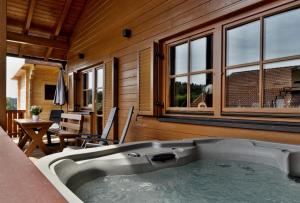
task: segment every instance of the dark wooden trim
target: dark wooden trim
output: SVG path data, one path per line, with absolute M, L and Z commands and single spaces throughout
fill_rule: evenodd
M 254 130 L 273 131 L 285 132 L 294 133 L 300 133 L 300 123 L 287 122 L 271 121 L 246 120 L 232 119 L 210 118 L 195 118 L 189 117 L 191 118 L 181 117 L 160 117 L 158 120 L 162 122 L 166 122 L 177 123 L 186 124 L 201 125 L 219 127 L 235 128 L 244 129 Z
M 1 91 L 0 98 L 0 104 L 1 102 L 0 109 L 0 126 L 1 126 L 6 130 L 6 81 L 6 45 L 6 0 L 0 0 L 0 49 L 0 93 Z
M 119 87 L 118 89 L 119 82 L 119 78 L 118 74 L 119 70 L 119 62 L 118 58 L 114 57 L 112 60 L 112 89 L 113 93 L 112 98 L 113 101 L 112 102 L 113 107 L 117 107 L 118 109 L 118 101 Z M 119 115 L 117 110 L 116 114 L 115 119 L 113 126 L 113 138 L 114 140 L 118 140 L 118 123 Z

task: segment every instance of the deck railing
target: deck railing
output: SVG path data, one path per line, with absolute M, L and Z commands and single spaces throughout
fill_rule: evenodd
M 15 122 L 14 123 L 14 119 L 19 119 L 24 118 L 24 117 L 26 110 L 8 110 L 6 111 L 7 123 L 7 134 L 11 137 L 15 137 L 21 133 L 19 128 Z

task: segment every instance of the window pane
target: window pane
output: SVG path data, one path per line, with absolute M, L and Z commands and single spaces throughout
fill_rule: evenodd
M 274 63 L 270 64 L 266 64 L 264 67 L 264 107 L 269 108 L 296 108 L 300 107 L 300 60 L 290 60 L 292 61 Z
M 208 67 L 207 60 L 208 52 L 207 48 L 208 44 L 208 39 L 206 36 L 205 38 L 201 38 L 193 41 L 191 41 L 191 71 L 193 72 L 195 71 L 199 71 L 209 69 L 212 67 Z
M 86 90 L 88 91 L 84 91 L 83 93 L 84 101 L 83 99 L 84 103 L 84 106 L 87 107 L 91 107 L 92 105 L 92 90 Z
M 93 87 L 93 73 L 92 72 L 88 72 L 88 89 L 92 89 Z
M 97 89 L 96 102 L 96 106 L 97 114 L 102 114 L 103 100 L 103 90 L 101 89 Z
M 293 10 L 273 16 L 265 18 L 265 48 L 264 59 L 270 59 L 289 56 L 296 55 L 300 55 L 300 42 L 299 38 L 300 28 L 300 9 Z
M 187 107 L 187 78 L 186 76 L 184 77 L 179 77 L 170 80 L 170 106 L 173 107 Z
M 191 94 L 190 93 L 191 99 L 190 98 L 191 103 L 190 106 L 193 107 L 212 107 L 212 97 L 213 93 L 212 78 L 212 74 L 210 73 L 208 74 L 204 74 L 192 75 L 190 80 L 190 84 Z
M 260 55 L 260 22 L 258 21 L 254 21 L 256 22 L 249 23 L 236 28 L 231 29 L 227 31 L 227 57 L 226 55 L 227 63 L 226 61 L 227 66 L 229 66 L 247 63 L 259 61 Z
M 98 69 L 97 72 L 97 88 L 99 88 L 103 87 L 103 69 Z
M 92 89 L 93 85 L 92 86 L 93 80 L 93 73 L 91 72 L 86 72 L 88 73 L 83 73 L 83 88 L 86 89 Z
M 186 43 L 171 48 L 171 75 L 178 74 L 187 73 L 188 71 L 188 44 Z
M 259 66 L 250 66 L 252 67 L 239 68 L 235 69 L 227 70 L 226 75 L 226 107 L 259 107 Z

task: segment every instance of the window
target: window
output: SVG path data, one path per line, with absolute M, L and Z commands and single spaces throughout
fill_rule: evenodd
M 83 93 L 83 106 L 85 107 L 92 108 L 93 100 L 93 72 L 94 71 L 90 70 L 86 72 L 83 72 L 82 74 L 82 78 L 83 80 L 82 85 L 83 85 L 82 89 Z
M 101 115 L 102 114 L 103 104 L 103 69 L 101 68 L 96 70 L 96 82 L 97 80 L 96 85 L 96 108 L 97 114 Z
M 45 85 L 45 100 L 54 100 L 54 97 L 56 89 L 56 85 Z
M 237 108 L 241 110 L 247 108 L 269 110 L 273 109 L 300 108 L 300 42 L 299 38 L 300 28 L 300 9 L 295 9 L 289 11 L 270 16 L 264 16 L 252 22 L 234 27 L 229 27 L 225 30 L 226 34 L 226 53 L 225 72 L 224 76 L 225 82 L 225 108 Z
M 168 107 L 170 110 L 179 109 L 187 110 L 189 109 L 197 111 L 198 110 L 210 110 L 213 103 L 212 98 L 213 94 L 212 87 L 213 82 L 212 51 L 212 35 L 203 37 L 187 39 L 181 43 L 169 46 L 169 72 L 168 76 L 169 92 L 169 100 Z

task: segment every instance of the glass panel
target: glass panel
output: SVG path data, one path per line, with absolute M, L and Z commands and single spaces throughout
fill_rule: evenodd
M 228 70 L 226 72 L 226 107 L 251 107 L 255 108 L 259 107 L 259 66 L 252 66 L 250 67 L 240 68 Z
M 97 88 L 99 88 L 103 87 L 103 69 L 97 69 Z
M 188 44 L 186 43 L 171 48 L 171 75 L 178 74 L 187 73 L 188 71 Z
M 276 63 L 268 64 L 264 66 L 264 107 L 269 108 L 300 108 L 300 61 L 294 60 L 293 61 L 281 62 Z
M 103 90 L 101 89 L 97 89 L 96 100 L 96 106 L 97 114 L 102 114 L 103 102 Z
M 259 61 L 260 55 L 260 22 L 258 21 L 254 21 L 256 22 L 249 23 L 236 28 L 231 29 L 227 31 L 227 57 L 226 55 L 227 63 L 226 61 L 227 66 L 229 66 Z
M 92 89 L 93 87 L 93 73 L 91 72 L 86 72 L 88 73 L 83 73 L 83 89 Z
M 192 75 L 190 80 L 190 84 L 191 94 L 190 93 L 191 98 L 191 102 L 190 106 L 193 107 L 197 107 L 201 108 L 212 107 L 212 98 L 213 94 L 212 75 L 211 73 L 207 74 L 204 74 Z
M 197 71 L 206 70 L 207 68 L 207 37 L 199 39 L 192 41 L 191 42 L 191 71 Z
M 91 107 L 92 105 L 92 90 L 88 90 L 83 92 L 84 100 L 84 106 L 87 107 Z
M 92 72 L 88 72 L 88 88 L 86 89 L 92 89 L 93 87 L 93 73 Z
M 186 75 L 185 77 L 178 77 L 169 81 L 171 82 L 170 89 L 170 106 L 173 107 L 187 107 L 187 84 L 188 80 Z
M 300 42 L 299 38 L 300 28 L 300 9 L 297 9 L 265 18 L 265 24 L 264 22 L 265 32 L 265 48 L 264 59 L 270 59 L 289 56 L 296 55 L 300 55 Z

